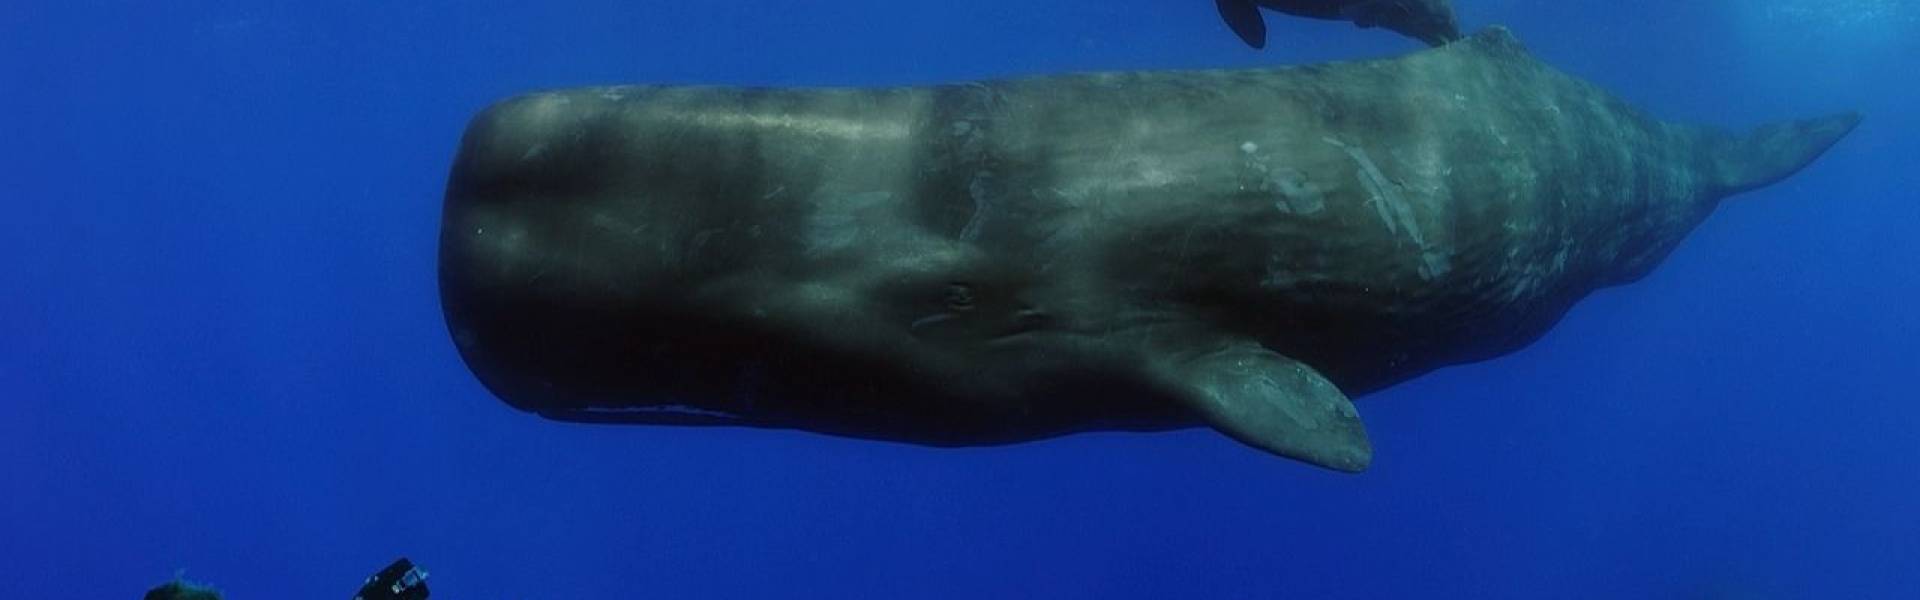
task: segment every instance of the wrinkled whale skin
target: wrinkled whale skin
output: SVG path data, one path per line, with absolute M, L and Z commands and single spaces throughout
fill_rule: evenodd
M 439 274 L 444 314 L 461 356 L 486 387 L 511 405 L 555 420 L 796 428 L 837 435 L 947 446 L 1011 443 L 1092 430 L 1146 431 L 1206 425 L 1269 452 L 1348 472 L 1366 468 L 1372 448 L 1349 399 L 1447 365 L 1493 358 L 1531 343 L 1590 291 L 1643 277 L 1726 197 L 1780 180 L 1807 165 L 1860 121 L 1853 113 L 1768 126 L 1746 135 L 1657 121 L 1595 87 L 1542 65 L 1497 27 L 1453 44 L 1395 59 L 1275 69 L 1081 74 L 923 87 L 844 89 L 625 86 L 535 93 L 503 101 L 478 114 L 463 138 L 446 193 Z

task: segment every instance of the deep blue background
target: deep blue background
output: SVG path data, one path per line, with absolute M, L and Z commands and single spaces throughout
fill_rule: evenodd
M 1920 8 L 1894 0 L 1456 0 L 1469 26 L 1506 23 L 1544 59 L 1666 117 L 1737 127 L 1858 107 L 1869 121 L 1825 159 L 1787 183 L 1729 202 L 1644 283 L 1594 295 L 1535 347 L 1497 361 L 1445 370 L 1360 401 L 1378 452 L 1371 472 L 1347 477 L 1259 454 L 1211 432 L 1087 435 L 999 449 L 939 450 L 784 432 L 570 426 L 516 413 L 487 395 L 460 364 L 442 328 L 434 285 L 437 209 L 446 170 L 467 117 L 490 101 L 530 89 L 601 83 L 898 84 L 1074 70 L 1268 65 L 1399 54 L 1414 43 L 1337 24 L 1275 19 L 1271 51 L 1243 49 L 1202 0 L 675 2 L 660 0 L 553 2 L 169 2 L 18 0 L 0 8 L 0 574 L 0 597 L 131 598 L 181 569 L 240 598 L 345 598 L 370 571 L 405 553 L 432 570 L 437 599 L 685 597 L 1914 598 L 1920 587 L 1920 417 L 1911 379 L 1918 371 L 1920 125 L 1912 115 Z

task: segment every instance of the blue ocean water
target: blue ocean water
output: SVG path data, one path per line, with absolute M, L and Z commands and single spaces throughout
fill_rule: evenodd
M 1468 28 L 1506 24 L 1541 57 L 1665 118 L 1736 127 L 1859 108 L 1867 123 L 1814 166 L 1784 183 L 1728 202 L 1646 281 L 1591 296 L 1538 344 L 1500 360 L 1446 369 L 1358 401 L 1378 457 L 1365 475 L 1339 475 L 1252 451 L 1211 431 L 1084 435 L 996 449 L 933 449 L 778 431 L 584 426 L 543 421 L 493 400 L 458 360 L 441 321 L 434 276 L 440 193 L 465 121 L 491 100 L 534 89 L 609 83 L 889 85 L 1069 71 L 1303 64 L 1413 52 L 1416 43 L 1339 24 L 1273 18 L 1270 50 L 1245 49 L 1201 0 L 732 3 L 647 0 L 527 2 L 19 1 L 0 12 L 0 495 L 0 596 L 128 599 L 182 571 L 240 598 L 347 598 L 372 571 L 403 554 L 430 570 L 436 598 L 1062 598 L 1920 598 L 1920 406 L 1910 380 L 1920 369 L 1920 239 L 1920 120 L 1913 115 L 1920 6 L 1904 0 L 1455 0 Z

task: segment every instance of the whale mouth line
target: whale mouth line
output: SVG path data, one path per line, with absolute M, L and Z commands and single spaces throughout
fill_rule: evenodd
M 681 404 L 660 404 L 657 405 L 607 406 L 590 406 L 579 409 L 577 412 L 584 414 L 608 416 L 631 415 L 637 416 L 648 415 L 676 415 L 706 417 L 730 420 L 741 420 L 745 418 L 738 414 Z
M 1030 343 L 1051 332 L 1033 329 L 1008 332 L 994 337 L 985 343 L 990 347 L 996 347 Z
M 909 331 L 918 331 L 926 327 L 940 323 L 950 321 L 958 318 L 958 315 L 951 313 L 938 313 L 918 318 L 909 324 Z

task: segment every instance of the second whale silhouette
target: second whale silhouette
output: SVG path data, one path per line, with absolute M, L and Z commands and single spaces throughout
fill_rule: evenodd
M 1458 40 L 1462 37 L 1449 0 L 1216 0 L 1217 7 L 1231 29 L 1253 48 L 1265 48 L 1267 30 L 1260 9 L 1264 8 L 1292 15 L 1319 19 L 1351 21 L 1363 28 L 1382 27 L 1422 41 L 1436 47 Z

